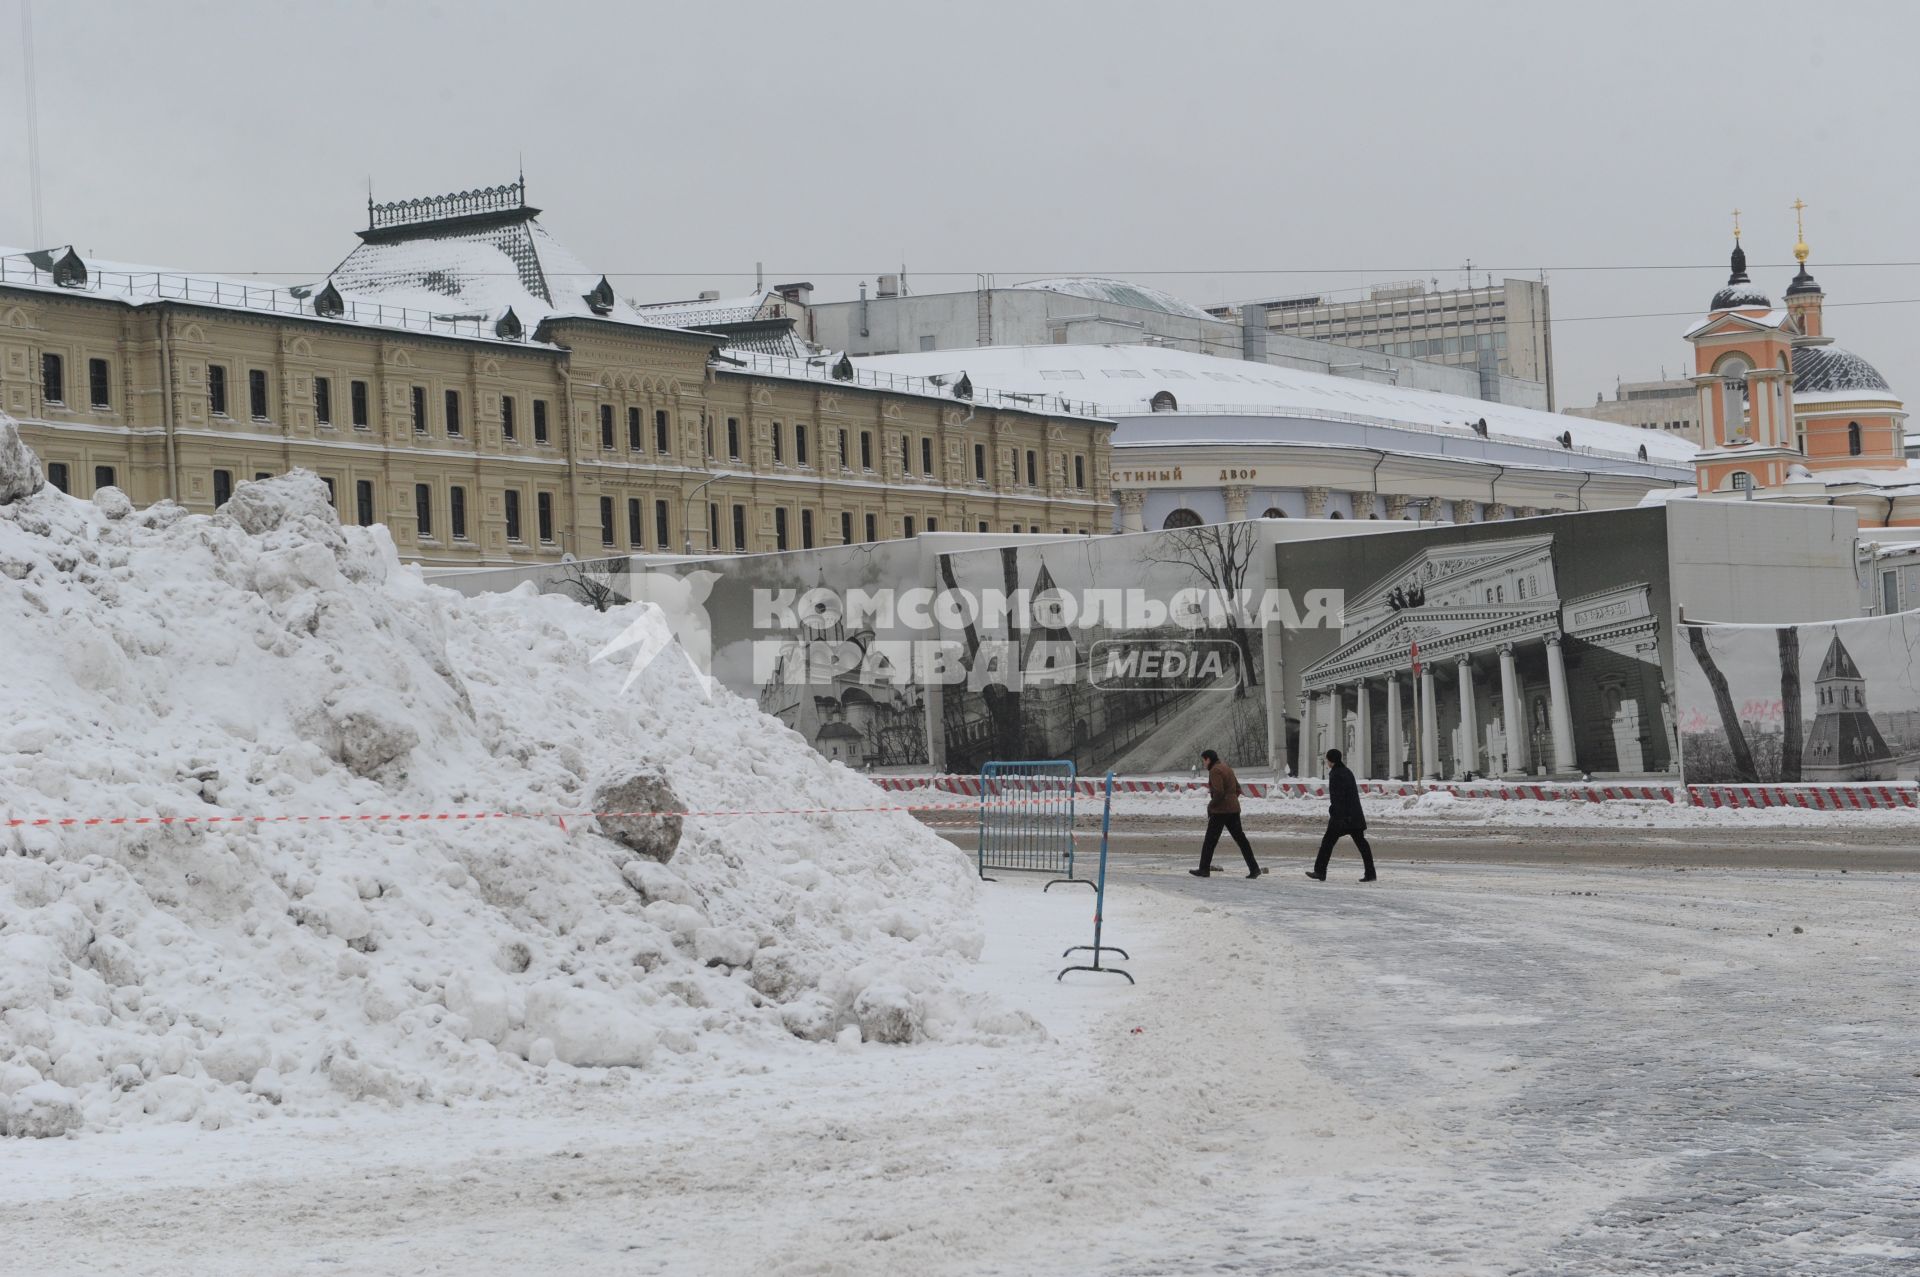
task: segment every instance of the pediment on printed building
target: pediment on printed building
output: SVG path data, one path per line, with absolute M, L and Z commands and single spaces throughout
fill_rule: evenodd
M 1348 600 L 1348 614 L 1360 613 L 1381 602 L 1395 587 L 1418 586 L 1425 589 L 1467 574 L 1479 573 L 1508 563 L 1517 564 L 1529 561 L 1550 562 L 1553 539 L 1551 533 L 1524 537 L 1432 547 L 1412 557 L 1381 577 L 1366 591 Z
M 1500 643 L 1558 631 L 1560 614 L 1556 605 L 1516 607 L 1495 605 L 1407 609 L 1393 613 L 1382 623 L 1349 640 L 1302 672 L 1303 684 L 1322 685 L 1407 667 L 1414 642 L 1419 643 L 1423 660 L 1440 661 L 1486 650 Z

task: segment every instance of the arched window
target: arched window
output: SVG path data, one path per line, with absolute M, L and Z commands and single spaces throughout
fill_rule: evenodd
M 1862 452 L 1862 431 L 1859 423 L 1855 421 L 1848 424 L 1848 450 L 1850 456 L 1860 456 Z
M 1752 368 L 1750 361 L 1740 353 L 1730 353 L 1717 363 L 1712 371 L 1723 379 L 1724 417 L 1728 437 L 1746 436 L 1748 424 L 1748 375 Z
M 1730 477 L 1730 489 L 1738 491 L 1750 490 L 1753 486 L 1753 480 L 1750 473 L 1742 471 L 1735 471 Z
M 1157 412 L 1177 411 L 1177 398 L 1169 391 L 1163 390 L 1154 394 L 1150 401 L 1150 407 L 1152 411 Z
M 1263 512 L 1262 518 L 1284 518 L 1288 517 L 1285 511 L 1275 507 L 1270 507 Z
M 1195 527 L 1201 526 L 1204 522 L 1198 514 L 1189 509 L 1181 508 L 1175 510 L 1168 515 L 1162 525 L 1163 529 L 1173 529 Z
M 1339 511 L 1335 510 L 1329 514 L 1329 518 L 1334 519 L 1342 519 L 1346 517 Z

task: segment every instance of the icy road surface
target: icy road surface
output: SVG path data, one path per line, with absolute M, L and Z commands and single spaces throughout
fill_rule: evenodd
M 1268 879 L 1188 879 L 1184 861 L 1130 859 L 1109 896 L 1109 940 L 1130 949 L 1139 987 L 1091 976 L 1056 986 L 1059 949 L 1084 940 L 1091 895 L 1014 879 L 989 889 L 990 947 L 974 982 L 1029 1009 L 1052 1029 L 1051 1042 L 1007 1047 L 816 1047 L 742 1053 L 722 1075 L 554 1069 L 538 1099 L 392 1114 L 361 1104 L 335 1122 L 263 1122 L 211 1133 L 178 1126 L 0 1146 L 0 1267 L 29 1273 L 913 1273 L 1719 1274 L 1889 1274 L 1920 1266 L 1920 874 L 1824 871 L 1589 869 L 1383 863 L 1383 883 L 1363 889 L 1344 854 L 1322 887 L 1279 859 Z

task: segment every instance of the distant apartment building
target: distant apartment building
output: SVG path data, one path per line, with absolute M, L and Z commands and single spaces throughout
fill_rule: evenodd
M 1568 415 L 1671 433 L 1703 447 L 1705 442 L 1700 429 L 1697 388 L 1689 378 L 1619 384 L 1614 399 L 1597 398 L 1593 405 L 1563 410 Z
M 1545 387 L 1517 377 L 1484 376 L 1470 361 L 1367 349 L 1289 334 L 1257 322 L 1250 325 L 1234 310 L 1210 313 L 1151 286 L 1105 277 L 1063 277 L 998 286 L 988 276 L 972 291 L 913 294 L 899 274 L 883 274 L 871 296 L 863 283 L 858 299 L 839 302 L 801 301 L 804 311 L 790 307 L 808 341 L 858 357 L 997 347 L 1049 345 L 1102 346 L 1144 345 L 1222 358 L 1241 359 L 1302 371 L 1545 409 Z
M 1477 397 L 1517 403 L 1517 387 L 1502 394 L 1503 384 L 1536 383 L 1545 391 L 1538 406 L 1553 411 L 1551 330 L 1548 286 L 1542 282 L 1508 278 L 1497 284 L 1442 291 L 1421 280 L 1373 287 L 1365 299 L 1337 300 L 1314 294 L 1244 304 L 1236 312 L 1249 327 L 1263 314 L 1268 332 L 1435 363 L 1474 371 L 1482 385 Z M 1236 313 L 1234 308 L 1218 307 L 1209 312 L 1223 318 Z

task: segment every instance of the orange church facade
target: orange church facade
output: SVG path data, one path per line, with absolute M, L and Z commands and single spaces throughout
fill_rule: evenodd
M 1803 237 L 1794 250 L 1800 268 L 1779 308 L 1749 279 L 1737 225 L 1728 283 L 1714 296 L 1709 313 L 1685 334 L 1695 351 L 1693 376 L 1705 444 L 1695 461 L 1700 494 L 1776 490 L 1769 495 L 1802 499 L 1809 483 L 1825 491 L 1838 485 L 1897 486 L 1920 481 L 1920 472 L 1910 472 L 1905 454 L 1903 403 L 1872 365 L 1836 344 L 1824 331 L 1821 288 L 1806 269 L 1808 250 Z M 1891 503 L 1874 523 L 1920 525 L 1920 507 L 1894 518 Z

